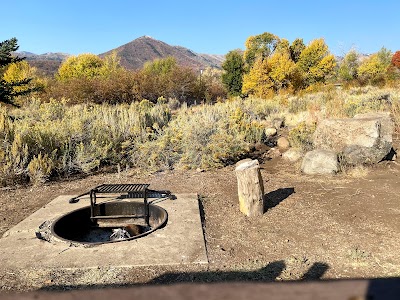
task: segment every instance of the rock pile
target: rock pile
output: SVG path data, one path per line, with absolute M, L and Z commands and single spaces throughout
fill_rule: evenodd
M 313 143 L 315 150 L 307 153 L 303 160 L 302 167 L 302 171 L 307 174 L 319 174 L 334 173 L 338 171 L 338 165 L 333 163 L 332 159 L 335 154 L 337 163 L 339 157 L 341 162 L 350 165 L 374 164 L 384 159 L 392 149 L 392 138 L 394 127 L 391 119 L 389 113 L 368 113 L 355 116 L 354 118 L 342 119 L 326 119 L 319 123 L 313 137 Z M 330 170 L 326 170 L 329 166 Z

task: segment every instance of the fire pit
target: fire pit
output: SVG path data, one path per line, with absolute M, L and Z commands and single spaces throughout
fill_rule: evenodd
M 52 224 L 58 226 L 54 221 L 75 211 L 89 206 L 89 195 L 80 199 L 78 203 L 70 204 L 71 196 L 61 195 L 51 201 L 6 232 L 0 239 L 0 262 L 2 270 L 8 270 L 17 276 L 21 283 L 32 284 L 32 275 L 37 283 L 42 283 L 51 278 L 73 278 L 78 270 L 79 275 L 76 284 L 98 284 L 98 274 L 107 274 L 112 269 L 112 276 L 102 276 L 110 279 L 114 283 L 115 278 L 125 278 L 126 271 L 130 268 L 153 266 L 174 266 L 178 265 L 197 266 L 205 266 L 208 262 L 197 194 L 175 194 L 172 201 L 167 199 L 159 198 L 152 198 L 150 193 L 149 222 L 152 227 L 153 204 L 164 209 L 168 212 L 168 220 L 163 227 L 144 237 L 133 240 L 99 245 L 87 244 L 80 242 L 62 241 L 51 233 Z M 143 199 L 115 199 L 118 195 L 100 195 L 97 199 L 98 204 L 117 202 L 137 202 L 143 204 Z M 47 221 L 46 231 L 41 231 L 43 237 L 33 238 L 33 233 L 44 227 L 43 222 Z M 84 213 L 91 230 L 95 230 L 90 221 L 90 208 Z M 146 224 L 142 217 L 137 221 Z M 67 237 L 73 231 L 72 227 L 67 233 Z M 65 226 L 71 226 L 71 222 Z M 75 227 L 80 230 L 79 226 Z
M 166 224 L 168 216 L 166 210 L 156 205 L 148 203 L 148 198 L 170 198 L 171 195 L 169 191 L 156 191 L 148 189 L 148 184 L 106 184 L 97 187 L 86 193 L 74 198 L 70 199 L 69 203 L 76 203 L 84 195 L 90 194 L 90 206 L 84 207 L 65 214 L 52 223 L 51 228 L 51 234 L 59 240 L 86 245 L 93 245 L 123 241 L 127 241 L 139 238 L 149 234 L 162 227 Z M 116 200 L 97 203 L 98 194 L 115 194 L 120 193 Z M 142 198 L 144 202 L 139 202 L 131 199 L 139 199 Z

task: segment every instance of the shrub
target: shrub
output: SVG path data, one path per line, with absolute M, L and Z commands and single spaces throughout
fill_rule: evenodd
M 362 113 L 373 111 L 377 111 L 390 110 L 391 104 L 391 100 L 390 93 L 384 90 L 375 90 L 367 94 L 355 95 L 348 96 L 344 102 L 343 109 L 346 116 L 351 117 L 357 114 Z
M 262 111 L 261 107 L 264 102 L 264 114 L 268 114 L 268 109 L 272 105 L 263 100 L 252 100 L 246 101 L 236 100 L 229 103 L 218 103 L 214 105 L 204 105 L 200 107 L 186 108 L 181 108 L 174 119 L 161 131 L 157 139 L 151 140 L 140 145 L 137 151 L 132 152 L 132 163 L 139 167 L 147 166 L 153 169 L 168 169 L 176 167 L 185 168 L 202 168 L 207 169 L 224 166 L 237 160 L 249 151 L 250 145 L 262 141 L 264 134 L 264 127 L 259 121 L 263 117 L 256 112 L 250 110 L 253 104 L 258 110 Z
M 293 128 L 289 131 L 289 140 L 292 147 L 298 148 L 303 150 L 304 151 L 309 151 L 313 149 L 313 145 L 312 136 L 316 129 L 316 124 L 309 125 L 305 122 L 301 122 L 299 125 Z
M 54 160 L 51 158 L 46 154 L 42 155 L 40 152 L 38 156 L 34 156 L 33 158 L 28 165 L 27 169 L 29 177 L 31 182 L 35 184 L 41 184 L 47 182 L 50 177 L 52 170 L 53 172 L 54 166 Z
M 2 147 L 0 149 L 0 182 L 5 185 L 23 182 L 26 180 L 26 168 L 28 164 L 29 160 L 29 152 L 28 147 L 23 141 L 20 134 L 14 134 L 8 136 L 4 139 Z
M 137 72 L 133 72 L 121 69 L 118 69 L 109 76 L 93 78 L 73 78 L 63 81 L 50 81 L 45 93 L 41 96 L 46 100 L 54 98 L 55 99 L 68 99 L 69 104 L 92 103 L 106 103 L 110 104 L 125 103 L 130 103 L 135 101 L 139 101 L 143 99 L 142 82 L 141 74 Z
M 198 168 L 209 169 L 228 165 L 244 157 L 255 143 L 265 141 L 264 129 L 268 120 L 285 115 L 285 121 L 288 126 L 294 126 L 289 133 L 289 138 L 292 145 L 308 151 L 312 146 L 311 137 L 315 129 L 315 122 L 321 117 L 347 117 L 361 112 L 383 110 L 391 110 L 397 127 L 400 123 L 400 94 L 397 89 L 379 89 L 372 86 L 347 90 L 331 90 L 310 94 L 304 93 L 294 97 L 280 95 L 268 100 L 250 97 L 246 99 L 234 98 L 212 105 L 208 104 L 188 107 L 184 104 L 172 114 L 168 103 L 165 98 L 159 98 L 156 104 L 148 100 L 126 104 L 109 105 L 89 104 L 67 105 L 66 100 L 62 101 L 51 100 L 45 104 L 36 99 L 32 99 L 27 106 L 21 109 L 9 110 L 0 107 L 0 184 L 5 185 L 29 181 L 39 184 L 56 176 L 67 176 L 77 173 L 89 173 L 106 166 L 127 165 L 150 171 L 180 168 Z
M 63 176 L 79 172 L 88 173 L 105 165 L 114 165 L 129 162 L 129 155 L 126 153 L 127 149 L 137 149 L 137 145 L 156 138 L 158 133 L 168 124 L 171 116 L 170 111 L 166 104 L 154 104 L 147 101 L 126 105 L 113 106 L 105 105 L 79 105 L 68 107 L 54 100 L 48 103 L 42 103 L 33 99 L 27 108 L 13 111 L 12 117 L 3 109 L 0 114 L 0 136 L 3 141 L 0 145 L 0 179 L 3 184 L 8 184 L 28 180 L 28 174 L 31 181 L 37 183 L 43 182 L 53 175 Z

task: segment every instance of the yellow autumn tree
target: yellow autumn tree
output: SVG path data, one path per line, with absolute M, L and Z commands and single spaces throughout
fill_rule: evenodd
M 109 77 L 114 74 L 118 71 L 122 69 L 120 65 L 120 59 L 115 51 L 101 59 L 98 55 L 88 53 L 82 54 L 75 56 L 71 56 L 65 61 L 61 65 L 58 70 L 57 78 L 62 81 L 73 79 L 89 79 L 97 77 L 101 77 L 104 78 Z
M 27 78 L 32 78 L 36 77 L 37 72 L 36 68 L 32 67 L 25 61 L 18 61 L 20 62 L 15 62 L 9 65 L 4 74 L 3 77 L 4 80 L 9 83 L 15 82 L 23 80 Z M 18 86 L 17 85 L 14 89 L 17 91 L 22 91 L 20 90 L 26 89 L 26 87 Z
M 305 86 L 320 82 L 325 82 L 325 81 L 329 75 L 333 74 L 336 66 L 336 61 L 334 55 L 330 54 L 328 47 L 325 43 L 324 38 L 313 40 L 301 53 L 297 65 L 301 71 L 303 76 Z
M 391 52 L 383 47 L 380 51 L 372 55 L 366 59 L 362 62 L 358 69 L 359 78 L 363 83 L 367 83 L 375 85 L 384 84 L 386 75 L 391 62 L 390 60 Z
M 102 71 L 102 67 L 104 66 L 104 62 L 101 58 L 94 54 L 86 53 L 85 54 L 81 54 L 77 56 L 70 56 L 67 60 L 63 62 L 58 71 L 58 79 L 62 81 L 71 79 L 76 78 L 92 78 L 101 75 Z
M 101 73 L 102 76 L 107 77 L 108 77 L 114 74 L 122 69 L 120 62 L 120 57 L 118 56 L 116 51 L 113 51 L 112 53 L 105 56 L 103 60 L 104 62 L 103 66 L 100 73 Z
M 248 73 L 244 75 L 243 82 L 243 88 L 242 92 L 245 94 L 249 94 L 257 96 L 257 97 L 266 98 L 283 89 L 296 88 L 298 79 L 298 70 L 296 64 L 292 61 L 287 47 L 284 47 L 282 51 L 277 51 L 270 57 L 262 60 L 260 59 L 256 61 Z
M 286 52 L 290 54 L 290 45 L 288 40 L 283 38 L 279 40 L 276 47 L 275 52 Z
M 260 58 L 255 61 L 252 67 L 248 73 L 244 74 L 243 81 L 242 93 L 246 95 L 253 95 L 262 98 L 266 98 L 270 97 L 273 93 L 273 83 L 270 78 L 269 74 L 270 70 L 266 59 L 262 59 Z
M 271 80 L 274 84 L 274 91 L 277 92 L 282 89 L 286 89 L 293 86 L 296 87 L 296 84 L 298 76 L 298 72 L 296 64 L 291 60 L 289 51 L 280 51 L 282 52 L 277 52 L 268 59 L 267 63 L 270 70 L 269 75 Z
M 5 71 L 3 75 L 3 80 L 8 83 L 11 84 L 16 82 L 20 82 L 30 78 L 29 82 L 23 85 L 15 85 L 13 88 L 14 93 L 21 94 L 21 95 L 25 94 L 25 91 L 29 90 L 32 92 L 38 91 L 43 89 L 46 84 L 46 80 L 38 77 L 36 68 L 29 65 L 28 61 L 22 60 L 24 61 L 15 62 L 9 65 Z M 23 100 L 20 96 L 15 99 L 15 104 L 19 105 L 23 105 Z

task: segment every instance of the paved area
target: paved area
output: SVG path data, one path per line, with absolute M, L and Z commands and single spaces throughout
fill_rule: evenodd
M 98 245 L 90 248 L 74 247 L 62 242 L 50 243 L 36 238 L 35 232 L 44 221 L 55 219 L 61 215 L 89 204 L 88 198 L 83 198 L 77 203 L 71 204 L 67 201 L 73 196 L 69 195 L 60 196 L 6 232 L 0 240 L 0 258 L 1 264 L 0 268 L 16 270 L 21 269 L 66 269 L 105 268 L 109 267 L 117 268 L 157 265 L 197 264 L 208 264 L 199 210 L 197 194 L 177 194 L 175 200 L 164 200 L 156 203 L 168 211 L 168 222 L 166 226 L 145 237 L 130 241 Z

